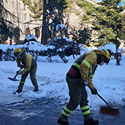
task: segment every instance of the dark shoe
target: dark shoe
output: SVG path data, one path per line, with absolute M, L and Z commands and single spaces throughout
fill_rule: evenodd
M 83 123 L 85 124 L 83 125 L 99 125 L 99 121 L 97 120 L 93 120 L 95 119 L 91 118 L 89 119 Z
M 32 91 L 36 92 L 40 90 L 39 89 L 35 89 Z
M 15 90 L 17 91 L 13 92 L 13 94 L 20 93 L 23 91 L 21 90 Z
M 69 125 L 68 121 L 64 122 L 66 121 L 61 121 L 59 118 L 57 122 L 59 123 L 57 124 L 64 125 Z

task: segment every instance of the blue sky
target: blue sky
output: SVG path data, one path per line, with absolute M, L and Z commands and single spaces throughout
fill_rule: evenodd
M 122 0 L 118 5 L 123 7 L 124 5 Z M 125 0 L 124 1 L 125 3 Z
M 124 6 L 123 3 L 123 1 L 125 2 L 125 0 L 120 0 L 122 1 L 118 4 L 118 5 L 122 7 Z M 103 1 L 101 0 L 95 0 L 98 1 Z

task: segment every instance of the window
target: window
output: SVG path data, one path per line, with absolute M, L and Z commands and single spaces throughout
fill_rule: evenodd
M 31 19 L 31 17 L 29 13 L 29 22 Z
M 12 8 L 15 8 L 15 4 L 12 0 Z
M 24 6 L 24 10 L 26 10 L 25 4 Z
M 24 13 L 24 21 L 26 21 L 27 17 L 26 13 L 25 15 Z
M 9 3 L 8 2 L 8 0 L 5 0 L 5 4 Z
M 21 4 L 19 2 L 18 7 L 19 11 L 21 8 Z
M 19 20 L 21 20 L 21 13 L 19 13 Z

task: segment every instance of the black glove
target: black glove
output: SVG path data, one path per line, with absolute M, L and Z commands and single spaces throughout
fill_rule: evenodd
M 16 90 L 16 91 L 12 93 L 14 94 L 19 93 L 23 91 L 21 90 Z
M 97 94 L 98 93 L 96 88 L 91 88 L 91 93 L 93 94 Z
M 22 73 L 22 71 L 17 71 L 17 73 L 16 71 L 17 75 L 21 75 Z

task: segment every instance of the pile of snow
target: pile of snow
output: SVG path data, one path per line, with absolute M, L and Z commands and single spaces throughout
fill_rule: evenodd
M 63 29 L 66 30 L 68 28 L 64 26 L 66 25 L 62 24 L 58 24 L 56 27 L 56 31 L 63 30 Z
M 5 52 L 8 50 L 6 49 L 10 49 L 15 50 L 15 48 L 28 48 L 30 50 L 37 51 L 35 50 L 40 51 L 42 51 L 55 48 L 54 46 L 48 45 L 50 46 L 40 44 L 40 43 L 32 41 L 28 42 L 24 44 L 14 45 L 16 44 L 14 44 L 10 46 L 9 44 L 0 44 L 0 49 L 4 51 Z
M 112 53 L 116 53 L 116 45 L 114 44 L 108 44 L 110 43 L 106 44 L 105 46 L 99 48 L 99 50 L 103 49 L 107 49 L 108 51 L 108 49 L 111 50 Z

